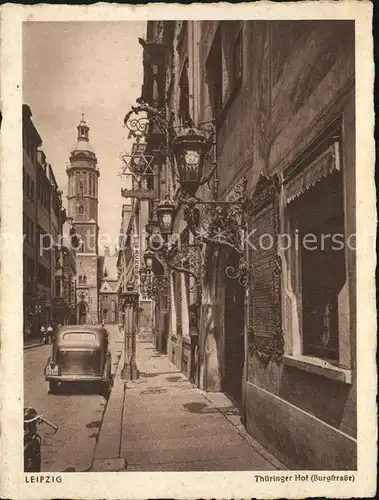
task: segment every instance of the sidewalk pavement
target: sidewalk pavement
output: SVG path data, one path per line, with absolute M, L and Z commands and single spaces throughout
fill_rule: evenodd
M 193 386 L 180 371 L 168 360 L 167 356 L 157 352 L 150 341 L 145 337 L 137 338 L 137 365 L 141 375 L 138 380 L 125 382 L 119 379 L 124 360 L 121 356 L 115 377 L 115 383 L 106 408 L 95 450 L 91 471 L 177 471 L 264 470 L 287 469 L 283 465 L 248 434 L 240 422 L 239 412 L 226 395 L 222 393 L 206 393 Z
M 40 340 L 40 338 L 29 338 L 31 339 L 24 340 L 23 343 L 23 349 L 28 349 L 44 345 Z

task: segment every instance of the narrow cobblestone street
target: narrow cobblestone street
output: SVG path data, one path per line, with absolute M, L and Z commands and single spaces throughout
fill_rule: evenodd
M 33 407 L 46 418 L 58 426 L 58 430 L 56 434 L 46 425 L 39 426 L 39 432 L 42 438 L 42 472 L 83 471 L 88 470 L 91 465 L 95 446 L 107 401 L 90 385 L 76 385 L 62 384 L 57 394 L 50 394 L 44 375 L 44 368 L 53 346 L 49 345 L 38 345 L 24 349 L 24 405 Z M 111 337 L 111 348 L 113 355 L 113 369 L 115 370 L 117 364 L 119 351 L 118 334 L 118 329 L 110 325 L 108 329 Z

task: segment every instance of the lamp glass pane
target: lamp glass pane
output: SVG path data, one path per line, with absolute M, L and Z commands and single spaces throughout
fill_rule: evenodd
M 161 217 L 162 225 L 162 230 L 166 232 L 168 231 L 169 232 L 171 231 L 172 215 L 171 213 L 163 213 Z

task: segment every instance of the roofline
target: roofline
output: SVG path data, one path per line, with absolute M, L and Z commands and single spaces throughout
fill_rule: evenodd
M 27 120 L 30 127 L 36 138 L 38 143 L 37 146 L 40 147 L 42 146 L 42 139 L 36 127 L 35 126 L 31 117 L 33 116 L 32 113 L 30 106 L 26 104 L 23 104 L 22 108 L 23 118 Z

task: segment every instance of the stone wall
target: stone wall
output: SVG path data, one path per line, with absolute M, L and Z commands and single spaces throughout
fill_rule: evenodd
M 346 232 L 355 232 L 355 193 L 354 50 L 354 23 L 350 21 L 304 21 L 300 22 L 284 21 L 267 22 L 252 21 L 243 23 L 243 74 L 240 88 L 227 103 L 227 108 L 219 119 L 217 145 L 220 195 L 225 194 L 244 171 L 249 177 L 249 192 L 253 194 L 260 172 L 269 175 L 281 172 L 299 157 L 337 119 L 341 120 L 344 181 Z M 353 376 L 348 382 L 326 377 L 319 373 L 305 371 L 292 365 L 271 361 L 263 363 L 253 354 L 248 355 L 246 370 L 249 382 L 244 384 L 247 413 L 248 429 L 267 444 L 291 453 L 291 447 L 297 450 L 299 461 L 310 465 L 313 450 L 314 463 L 321 464 L 317 439 L 313 439 L 302 455 L 299 436 L 291 432 L 291 441 L 286 447 L 280 440 L 280 435 L 287 435 L 292 416 L 294 420 L 303 418 L 308 427 L 315 425 L 320 432 L 320 441 L 328 439 L 329 425 L 338 431 L 338 445 L 352 453 L 356 431 L 355 348 L 355 256 L 348 250 L 346 259 L 348 272 L 345 298 L 345 326 L 350 332 L 346 341 L 349 345 L 341 345 L 341 356 L 345 359 L 349 358 Z M 223 370 L 222 323 L 223 306 L 205 296 L 202 311 L 202 343 L 203 355 L 201 377 L 203 387 L 208 390 L 218 386 Z M 218 23 L 214 21 L 201 23 L 200 80 L 206 82 L 206 62 Z M 292 350 L 293 335 L 287 298 L 283 295 L 282 304 L 285 354 Z M 211 118 L 210 98 L 206 83 L 200 98 L 200 121 Z M 270 419 L 263 418 L 262 412 L 254 409 L 258 403 L 271 412 Z M 260 319 L 262 332 L 272 329 L 271 319 L 265 324 L 264 314 Z M 346 457 L 346 464 L 354 463 L 354 457 Z

